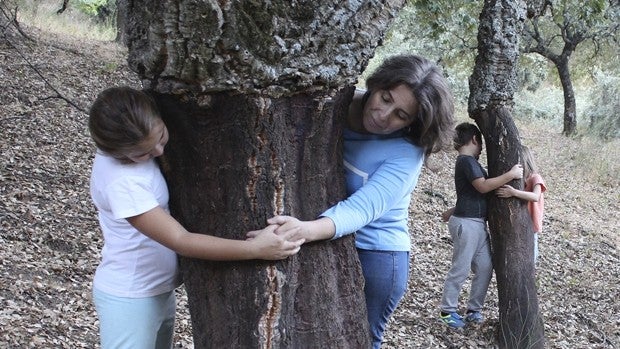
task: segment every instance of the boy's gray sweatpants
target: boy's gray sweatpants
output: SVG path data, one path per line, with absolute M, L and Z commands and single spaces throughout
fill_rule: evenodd
M 490 246 L 486 222 L 483 218 L 466 218 L 451 216 L 448 223 L 448 227 L 453 241 L 453 248 L 452 265 L 445 280 L 441 306 L 441 311 L 449 313 L 458 311 L 458 299 L 463 285 L 469 274 L 470 270 L 474 273 L 467 310 L 478 311 L 482 309 L 493 271 Z

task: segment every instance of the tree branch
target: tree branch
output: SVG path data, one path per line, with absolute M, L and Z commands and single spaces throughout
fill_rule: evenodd
M 78 110 L 86 114 L 87 114 L 87 111 L 69 99 L 63 96 L 56 88 L 43 74 L 37 67 L 33 65 L 30 61 L 20 50 L 16 45 L 12 43 L 5 30 L 3 30 L 2 35 L 10 47 L 16 50 L 20 57 L 22 57 L 26 63 L 44 82 L 47 86 L 53 90 L 56 94 L 55 96 L 47 97 L 43 99 L 58 98 L 63 100 L 67 103 Z M 8 23 L 13 25 L 24 37 L 34 42 L 34 40 L 24 33 L 21 29 L 16 19 L 17 7 L 12 13 L 11 11 L 12 17 L 8 15 L 3 6 L 0 6 L 0 11 L 8 21 Z
M 17 31 L 25 38 L 31 41 L 35 41 L 22 30 L 17 19 L 17 13 L 18 7 L 16 6 L 12 11 L 9 9 L 5 10 L 4 6 L 0 6 L 0 10 L 5 18 L 7 19 L 7 26 L 3 27 L 3 36 L 7 37 L 6 36 L 6 31 L 11 25 L 16 28 Z M 4 3 L 1 4 L 4 5 Z

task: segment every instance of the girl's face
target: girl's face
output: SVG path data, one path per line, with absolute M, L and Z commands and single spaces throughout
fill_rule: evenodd
M 363 125 L 366 131 L 375 134 L 389 134 L 409 126 L 413 122 L 418 110 L 418 103 L 412 91 L 405 85 L 402 84 L 388 90 L 377 90 L 372 92 L 364 106 L 363 113 Z
M 149 135 L 134 149 L 127 154 L 126 153 L 127 158 L 136 163 L 143 162 L 162 155 L 164 151 L 164 148 L 169 139 L 168 131 L 165 125 L 161 119 L 158 119 L 155 123 Z

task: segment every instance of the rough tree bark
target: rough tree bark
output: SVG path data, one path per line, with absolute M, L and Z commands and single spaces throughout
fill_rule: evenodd
M 525 5 L 522 1 L 502 0 L 486 0 L 480 18 L 478 38 L 478 53 L 473 74 L 470 78 L 469 114 L 478 124 L 485 139 L 490 176 L 494 177 L 509 170 L 519 159 L 520 137 L 511 115 L 513 96 L 517 86 L 516 67 L 518 56 L 518 40 L 525 14 Z M 539 311 L 535 282 L 535 273 L 533 259 L 533 229 L 525 203 L 517 199 L 499 199 L 493 195 L 489 195 L 489 224 L 492 240 L 493 259 L 498 287 L 500 328 L 498 340 L 501 348 L 544 348 L 543 324 Z M 522 189 L 524 181 L 516 182 L 513 184 Z
M 309 220 L 343 197 L 344 190 L 340 160 L 340 118 L 344 116 L 356 81 L 404 0 L 342 2 L 337 0 L 305 1 L 240 1 L 120 0 L 119 10 L 125 13 L 125 41 L 129 49 L 129 64 L 141 77 L 145 86 L 155 96 L 171 135 L 162 164 L 170 188 L 172 213 L 190 230 L 241 240 L 246 231 L 260 228 L 271 215 L 285 213 Z M 258 261 L 218 263 L 181 258 L 181 268 L 188 294 L 196 348 L 361 348 L 370 347 L 362 286 L 363 281 L 352 237 L 337 241 L 308 244 L 298 255 L 281 262 Z

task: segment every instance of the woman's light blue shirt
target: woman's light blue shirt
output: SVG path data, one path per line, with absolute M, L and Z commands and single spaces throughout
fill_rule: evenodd
M 389 251 L 410 251 L 410 241 L 407 221 L 411 194 L 417 183 L 424 160 L 424 150 L 405 139 L 401 131 L 388 135 L 361 134 L 345 129 L 343 136 L 344 140 L 344 163 L 348 198 L 325 211 L 321 216 L 328 217 L 334 221 L 336 228 L 334 239 L 356 232 L 356 247 L 361 249 Z

